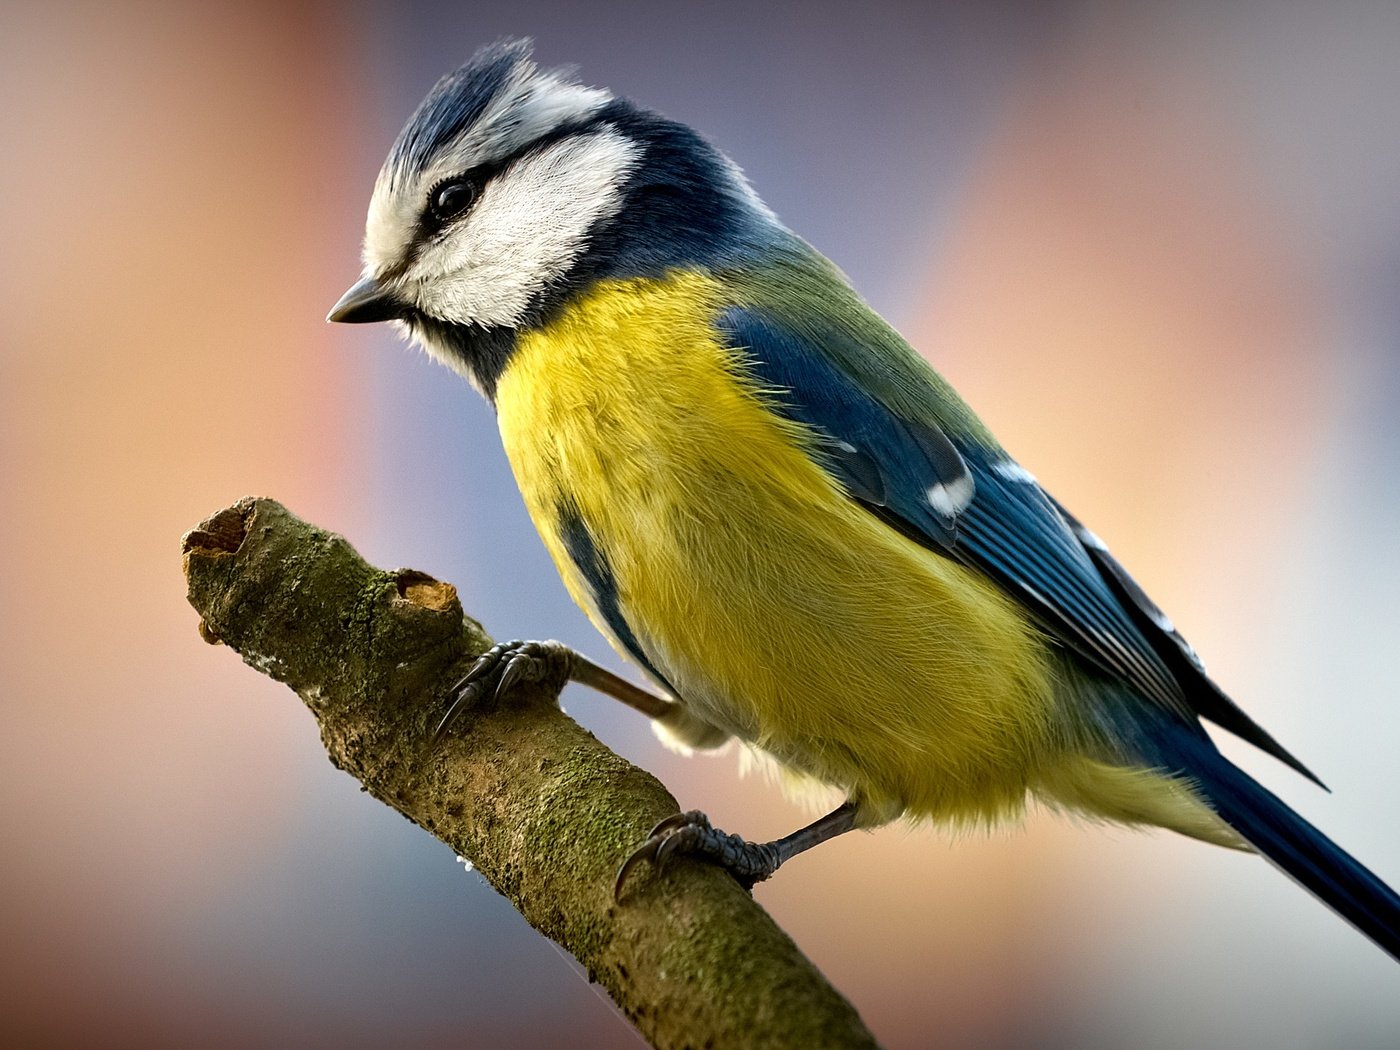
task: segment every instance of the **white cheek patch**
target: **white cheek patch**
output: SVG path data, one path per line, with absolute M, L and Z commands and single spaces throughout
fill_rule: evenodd
M 376 183 L 367 218 L 364 257 L 366 273 L 382 272 L 403 257 L 428 189 L 443 179 L 506 157 L 558 127 L 587 119 L 613 99 L 608 91 L 570 83 L 553 73 L 539 73 L 533 63 L 521 62 L 469 130 L 435 158 L 428 171 L 407 173 L 386 164 Z
M 403 281 L 404 292 L 427 314 L 453 323 L 508 327 L 518 324 L 535 295 L 563 276 L 587 246 L 590 230 L 620 209 L 623 181 L 639 157 L 640 147 L 612 128 L 559 142 L 516 163 L 490 182 L 466 219 L 445 238 L 422 252 Z

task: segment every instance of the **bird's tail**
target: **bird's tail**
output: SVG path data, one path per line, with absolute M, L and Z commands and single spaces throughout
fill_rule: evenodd
M 1400 961 L 1400 895 L 1283 802 L 1220 754 L 1211 741 L 1184 724 L 1158 725 L 1150 743 L 1140 749 L 1154 766 L 1189 777 L 1197 793 L 1228 824 L 1255 849 L 1393 957 Z

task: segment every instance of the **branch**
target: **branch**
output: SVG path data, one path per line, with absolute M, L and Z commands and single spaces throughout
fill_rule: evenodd
M 380 571 L 365 563 L 344 538 L 305 523 L 272 500 L 247 498 L 203 522 L 183 538 L 185 573 L 204 639 L 229 644 L 252 667 L 294 688 L 315 716 L 332 763 L 356 777 L 370 793 L 462 854 L 539 931 L 573 953 L 654 1047 L 869 1047 L 875 1044 L 856 1013 L 744 890 L 725 872 L 704 864 L 678 863 L 662 877 L 639 871 L 619 904 L 612 899 L 613 873 L 655 822 L 677 811 L 676 801 L 655 778 L 612 753 L 558 709 L 555 696 L 519 690 L 506 705 L 466 712 L 452 735 L 435 746 L 429 735 L 450 686 L 491 642 L 478 623 L 464 616 L 454 587 L 413 570 Z

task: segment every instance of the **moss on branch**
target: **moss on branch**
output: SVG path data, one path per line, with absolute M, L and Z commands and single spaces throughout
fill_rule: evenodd
M 654 823 L 677 810 L 676 801 L 654 777 L 615 755 L 559 710 L 556 697 L 522 688 L 504 705 L 467 711 L 450 737 L 435 745 L 430 734 L 451 685 L 492 641 L 479 624 L 464 615 L 454 587 L 413 570 L 383 571 L 366 564 L 344 538 L 301 521 L 273 500 L 248 498 L 212 516 L 183 538 L 185 572 L 203 638 L 231 646 L 252 667 L 292 687 L 313 712 L 332 763 L 359 779 L 368 791 L 466 857 L 538 930 L 571 952 L 655 1047 L 867 1047 L 875 1044 L 856 1013 L 743 889 L 728 874 L 704 864 L 679 862 L 660 877 L 640 871 L 619 904 L 612 899 L 613 873 Z

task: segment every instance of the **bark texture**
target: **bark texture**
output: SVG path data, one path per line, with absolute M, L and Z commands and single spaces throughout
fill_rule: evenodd
M 466 857 L 539 931 L 571 952 L 655 1047 L 869 1047 L 875 1043 L 856 1013 L 744 890 L 726 872 L 682 860 L 657 877 L 648 869 L 634 874 L 620 903 L 612 900 L 613 874 L 654 823 L 677 810 L 676 801 L 654 777 L 618 757 L 559 710 L 555 696 L 520 689 L 507 704 L 470 710 L 440 745 L 430 739 L 448 689 L 492 640 L 462 610 L 454 587 L 412 570 L 381 571 L 368 565 L 342 537 L 301 521 L 274 500 L 247 498 L 207 519 L 183 538 L 185 573 L 204 639 L 229 645 L 252 667 L 292 687 L 313 712 L 332 763 L 359 779 L 367 791 Z

